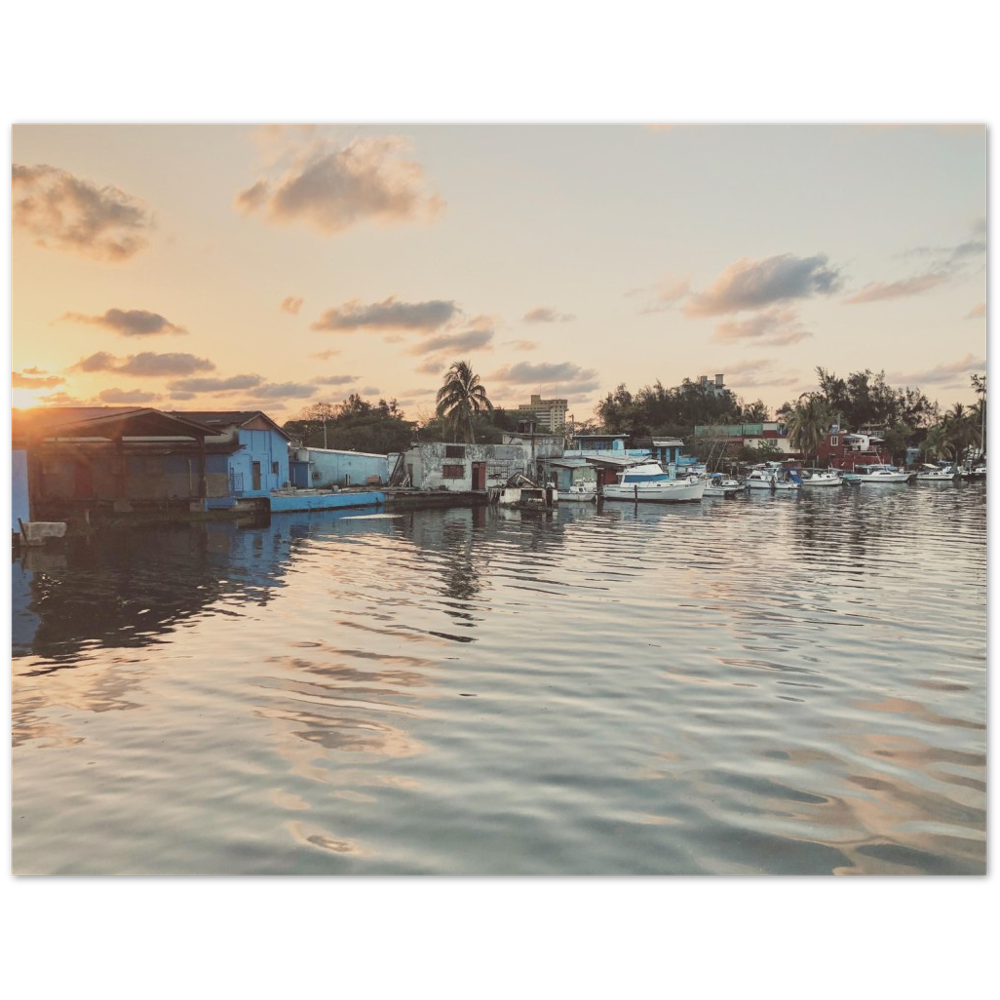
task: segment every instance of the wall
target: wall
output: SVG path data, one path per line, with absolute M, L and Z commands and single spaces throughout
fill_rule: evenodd
M 27 462 L 27 453 L 23 450 L 14 450 L 12 454 L 12 532 L 19 532 L 18 518 L 27 523 L 31 520 L 28 487 Z
M 261 430 L 249 428 L 238 428 L 240 449 L 230 457 L 230 468 L 234 475 L 235 491 L 240 496 L 263 496 L 290 483 L 288 442 L 285 436 L 273 429 Z M 260 487 L 256 490 L 253 485 L 253 462 L 259 462 L 261 474 Z M 272 471 L 276 462 L 278 471 Z
M 309 477 L 309 488 L 321 488 L 330 486 L 367 485 L 369 477 L 378 477 L 378 484 L 387 483 L 389 473 L 387 456 L 369 453 L 309 448 L 311 449 L 298 449 L 300 453 L 306 450 L 311 467 Z
M 472 462 L 485 462 L 487 467 L 487 488 L 503 485 L 512 474 L 519 473 L 531 476 L 529 469 L 530 456 L 521 443 L 497 445 L 493 444 L 461 445 L 442 442 L 431 442 L 422 444 L 407 452 L 406 463 L 413 465 L 413 487 L 425 489 L 437 489 L 443 487 L 456 491 L 472 491 Z M 445 466 L 461 467 L 463 474 L 458 478 L 444 478 Z M 464 453 L 461 457 L 446 455 L 449 448 L 453 449 L 462 448 Z

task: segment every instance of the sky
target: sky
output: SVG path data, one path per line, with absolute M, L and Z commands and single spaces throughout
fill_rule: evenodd
M 722 373 L 728 387 L 748 403 L 761 398 L 771 410 L 817 387 L 816 367 L 842 375 L 868 367 L 895 386 L 918 387 L 943 406 L 974 401 L 969 375 L 986 372 L 986 128 L 982 125 L 629 124 L 337 125 L 15 124 L 12 136 L 12 356 L 14 405 L 139 405 L 171 410 L 261 409 L 282 423 L 312 403 L 341 401 L 352 392 L 372 401 L 395 398 L 409 419 L 429 419 L 443 374 L 453 361 L 469 360 L 495 406 L 516 407 L 534 394 L 565 399 L 576 422 L 594 418 L 596 403 L 622 382 L 631 390 Z

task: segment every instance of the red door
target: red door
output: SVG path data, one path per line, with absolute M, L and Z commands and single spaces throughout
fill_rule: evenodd
M 472 462 L 472 490 L 486 490 L 486 462 Z

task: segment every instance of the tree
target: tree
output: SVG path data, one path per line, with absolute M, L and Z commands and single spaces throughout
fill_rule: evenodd
M 826 400 L 819 394 L 814 393 L 801 395 L 798 402 L 788 414 L 787 423 L 791 445 L 803 456 L 815 455 L 820 444 L 824 439 L 831 424 L 831 414 Z
M 470 364 L 464 360 L 452 364 L 445 375 L 444 382 L 437 394 L 436 414 L 448 420 L 456 437 L 458 428 L 462 427 L 467 434 L 466 441 L 475 444 L 475 437 L 472 418 L 483 410 L 492 411 L 493 406 L 480 382 L 479 376 L 474 374 Z
M 381 454 L 405 450 L 412 442 L 414 434 L 414 423 L 406 420 L 395 399 L 388 401 L 381 399 L 374 405 L 356 394 L 352 394 L 339 404 L 318 403 L 308 406 L 295 418 L 285 423 L 283 429 L 308 447 L 360 451 Z

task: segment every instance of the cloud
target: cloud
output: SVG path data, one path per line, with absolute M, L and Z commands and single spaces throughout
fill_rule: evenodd
M 197 393 L 186 391 L 175 391 L 170 393 L 170 398 L 173 400 L 189 400 L 197 398 Z
M 986 303 L 984 302 L 975 306 L 968 312 L 964 318 L 969 319 L 977 319 L 986 317 Z
M 359 389 L 359 394 L 362 396 L 380 396 L 381 390 L 377 387 L 369 385 Z
M 512 385 L 539 385 L 560 382 L 588 382 L 596 378 L 598 374 L 595 369 L 582 369 L 571 362 L 553 363 L 540 363 L 520 362 L 512 366 L 504 366 L 488 376 L 489 380 Z
M 730 363 L 726 365 L 726 377 L 734 377 L 751 372 L 759 371 L 770 366 L 773 363 L 771 359 L 757 359 L 755 360 L 746 360 L 735 363 Z
M 199 377 L 177 380 L 168 384 L 167 388 L 174 392 L 192 393 L 225 392 L 254 388 L 262 384 L 263 380 L 258 374 L 243 374 L 225 378 L 213 378 Z
M 284 311 L 294 315 L 298 314 L 305 300 L 300 297 L 288 296 L 281 302 L 281 309 Z
M 504 342 L 504 346 L 510 346 L 519 351 L 529 351 L 536 350 L 539 346 L 538 342 L 523 340 L 515 340 Z
M 888 381 L 894 384 L 917 386 L 929 383 L 949 383 L 962 381 L 964 376 L 974 372 L 986 372 L 986 359 L 968 353 L 956 361 L 948 363 L 942 363 L 924 371 L 904 373 L 900 372 L 889 372 L 886 377 Z
M 125 390 L 118 388 L 112 388 L 99 392 L 98 397 L 102 402 L 109 403 L 125 404 L 149 402 L 158 399 L 157 393 L 141 390 Z
M 145 352 L 122 359 L 116 358 L 108 352 L 98 352 L 81 360 L 71 369 L 86 372 L 108 371 L 138 377 L 150 376 L 154 377 L 190 375 L 198 371 L 210 371 L 215 369 L 215 365 L 206 359 L 183 353 L 160 354 Z
M 343 385 L 358 381 L 358 376 L 346 375 L 330 375 L 332 376 L 319 377 L 312 379 L 313 383 L 319 385 Z
M 666 311 L 673 308 L 676 303 L 690 294 L 690 275 L 679 279 L 668 275 L 650 288 L 640 288 L 631 290 L 625 294 L 631 296 L 644 293 L 653 292 L 653 297 L 640 312 L 640 315 Z
M 784 253 L 757 262 L 744 258 L 726 268 L 710 287 L 703 292 L 693 294 L 684 306 L 684 312 L 691 317 L 712 316 L 764 307 L 778 302 L 806 298 L 819 294 L 828 295 L 838 290 L 841 282 L 840 272 L 827 266 L 828 257 L 822 253 L 806 259 Z
M 332 236 L 366 220 L 384 224 L 431 220 L 445 207 L 442 199 L 428 188 L 422 166 L 405 156 L 410 146 L 405 139 L 395 136 L 358 138 L 338 149 L 325 139 L 313 142 L 298 154 L 291 166 L 278 177 L 261 176 L 253 185 L 237 194 L 235 205 L 244 214 L 262 212 L 269 221 L 280 224 L 302 223 L 327 236 Z
M 415 371 L 422 374 L 437 375 L 441 373 L 445 367 L 444 361 L 432 358 L 425 361 L 416 367 Z
M 474 351 L 486 348 L 494 338 L 494 331 L 490 329 L 471 329 L 464 332 L 449 334 L 441 334 L 427 339 L 413 346 L 408 353 L 415 355 L 431 354 L 443 351 L 456 352 Z
M 952 275 L 945 271 L 938 271 L 911 278 L 889 283 L 883 282 L 874 282 L 867 285 L 854 295 L 844 300 L 845 304 L 858 304 L 917 295 L 950 280 Z
M 732 320 L 721 323 L 716 327 L 714 339 L 722 342 L 749 341 L 755 346 L 784 346 L 796 343 L 814 335 L 803 327 L 796 310 L 772 308 L 763 311 L 744 320 Z
M 78 313 L 65 313 L 60 320 L 101 326 L 124 336 L 143 336 L 163 333 L 174 334 L 187 334 L 187 330 L 168 321 L 160 314 L 143 310 L 123 310 L 113 307 L 100 316 L 88 316 Z
M 50 376 L 40 372 L 36 369 L 27 369 L 23 372 L 12 372 L 12 388 L 26 388 L 30 389 L 45 388 L 51 388 L 65 383 L 65 379 L 54 375 Z
M 539 306 L 528 311 L 522 318 L 523 321 L 529 323 L 562 323 L 571 321 L 575 319 L 575 315 L 559 313 L 553 308 L 545 306 Z
M 335 349 L 331 349 L 320 352 L 311 354 L 310 357 L 316 358 L 322 360 L 327 360 L 334 356 L 339 355 L 341 352 Z
M 433 331 L 446 324 L 456 316 L 458 309 L 454 301 L 434 300 L 417 303 L 398 302 L 393 296 L 383 301 L 369 305 L 362 305 L 356 300 L 352 300 L 339 307 L 326 310 L 317 321 L 310 325 L 311 329 L 319 331 L 355 331 L 360 329 Z
M 266 384 L 258 386 L 248 392 L 247 396 L 254 398 L 272 399 L 293 398 L 306 398 L 315 394 L 318 388 L 314 385 L 301 383 L 287 382 Z
M 39 246 L 71 251 L 100 260 L 119 261 L 128 259 L 147 245 L 145 234 L 153 225 L 152 217 L 142 202 L 115 187 L 99 187 L 58 168 L 46 165 L 26 166 L 13 164 L 12 223 L 31 234 Z

